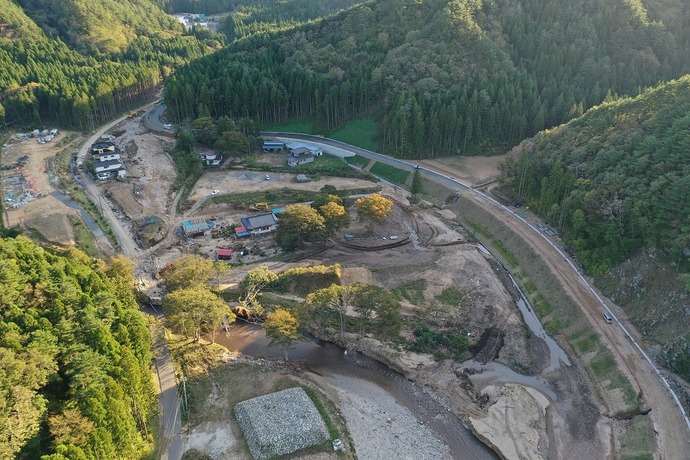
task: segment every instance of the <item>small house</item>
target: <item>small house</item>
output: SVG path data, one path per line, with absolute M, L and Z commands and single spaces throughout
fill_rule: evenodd
M 195 219 L 193 220 L 187 220 L 182 223 L 182 231 L 185 237 L 195 237 L 202 236 L 209 231 L 211 227 L 206 220 L 202 219 Z
M 233 250 L 229 248 L 220 248 L 218 249 L 217 250 L 217 260 L 232 260 Z
M 205 166 L 220 166 L 221 162 L 222 162 L 223 158 L 222 154 L 218 153 L 204 153 L 200 155 Z
M 242 224 L 251 235 L 256 235 L 273 232 L 277 229 L 277 217 L 272 213 L 267 213 L 241 219 Z
M 292 155 L 288 156 L 287 162 L 289 167 L 296 167 L 305 164 L 311 163 L 315 161 L 315 156 L 311 154 L 303 154 L 299 156 L 294 156 Z
M 95 143 L 91 145 L 91 154 L 97 155 L 107 151 L 114 152 L 118 146 L 114 142 L 110 141 L 101 141 Z
M 119 159 L 114 159 L 112 160 L 103 161 L 95 162 L 93 165 L 95 171 L 96 177 L 100 180 L 105 180 L 114 176 L 119 177 L 124 177 L 126 174 L 126 169 Z

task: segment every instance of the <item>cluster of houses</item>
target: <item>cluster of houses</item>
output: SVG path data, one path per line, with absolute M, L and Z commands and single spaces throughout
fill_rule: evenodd
M 122 177 L 126 176 L 126 169 L 121 160 L 121 152 L 119 146 L 112 140 L 100 141 L 91 145 L 91 154 L 93 159 L 98 161 L 93 162 L 94 171 L 97 179 L 103 181 L 115 177 Z
M 239 237 L 256 236 L 276 231 L 279 213 L 285 210 L 285 206 L 273 209 L 269 212 L 247 217 L 241 218 L 241 226 L 235 227 L 235 235 Z M 211 236 L 211 230 L 214 226 L 215 222 L 201 218 L 184 221 L 181 226 L 182 235 L 187 238 L 205 236 Z
M 278 141 L 265 141 L 263 144 L 263 152 L 278 153 L 286 150 L 289 152 L 287 158 L 287 163 L 289 167 L 296 167 L 305 164 L 312 163 L 316 157 L 321 156 L 323 152 L 320 148 L 312 145 L 299 142 L 286 143 Z

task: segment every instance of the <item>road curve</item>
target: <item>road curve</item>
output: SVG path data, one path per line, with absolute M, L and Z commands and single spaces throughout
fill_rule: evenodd
M 609 308 L 613 303 L 598 292 L 582 275 L 566 254 L 531 224 L 491 197 L 465 184 L 442 171 L 420 166 L 419 171 L 426 178 L 459 191 L 470 190 L 462 195 L 473 200 L 489 213 L 506 223 L 535 250 L 556 275 L 567 293 L 578 305 L 588 318 L 602 340 L 612 352 L 620 368 L 627 376 L 634 387 L 639 388 L 645 403 L 651 410 L 650 415 L 655 428 L 660 458 L 676 459 L 687 458 L 690 451 L 690 420 L 678 398 L 661 372 L 647 355 L 631 333 Z M 416 165 L 327 138 L 296 133 L 272 132 L 261 132 L 263 137 L 277 137 L 335 147 L 406 170 L 413 170 Z M 614 319 L 616 327 L 611 327 L 600 319 L 603 310 L 607 311 Z

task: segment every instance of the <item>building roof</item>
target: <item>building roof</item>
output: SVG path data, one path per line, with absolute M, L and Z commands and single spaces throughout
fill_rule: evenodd
M 290 151 L 291 155 L 296 156 L 300 156 L 308 154 L 310 154 L 312 150 L 307 147 L 299 147 L 294 149 L 290 149 Z
M 283 142 L 277 141 L 264 141 L 263 144 L 263 146 L 278 146 L 282 148 L 283 148 L 285 144 Z
M 247 236 L 250 234 L 247 229 L 247 228 L 243 226 L 238 226 L 240 227 L 236 227 L 235 230 L 236 236 L 240 237 Z
M 101 149 L 106 148 L 111 146 L 115 146 L 116 147 L 115 143 L 111 141 L 102 141 L 92 144 L 91 147 L 93 149 Z
M 242 218 L 241 220 L 244 226 L 249 230 L 257 228 L 268 227 L 275 224 L 278 221 L 273 213 L 268 213 L 262 214 L 256 216 L 252 216 L 247 218 Z
M 277 216 L 279 213 L 286 210 L 286 207 L 279 207 L 271 210 L 272 213 Z
M 310 154 L 306 154 L 298 156 L 288 156 L 288 165 L 296 164 L 300 164 L 306 160 L 310 160 L 308 159 L 314 160 L 315 156 L 313 154 L 309 153 Z
M 182 223 L 182 228 L 184 233 L 189 235 L 190 234 L 194 234 L 201 233 L 206 231 L 210 228 L 209 224 L 205 221 L 199 222 L 195 222 L 188 220 Z
M 94 168 L 108 168 L 111 166 L 118 165 L 121 167 L 123 166 L 121 162 L 116 159 L 111 160 L 101 161 L 93 163 Z
M 286 145 L 289 150 L 292 150 L 300 148 L 307 148 L 309 147 L 305 144 L 300 142 L 289 142 L 291 143 L 287 143 Z
M 232 256 L 233 252 L 233 250 L 229 248 L 221 248 L 217 249 L 217 255 L 220 256 Z

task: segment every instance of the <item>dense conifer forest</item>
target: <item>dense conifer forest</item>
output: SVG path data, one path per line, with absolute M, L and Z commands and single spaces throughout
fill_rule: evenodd
M 153 98 L 166 76 L 176 67 L 219 47 L 222 43 L 211 36 L 201 40 L 192 34 L 184 34 L 182 25 L 164 13 L 159 2 L 146 0 L 102 1 L 67 0 L 62 2 L 51 2 L 43 0 L 23 0 L 18 4 L 10 0 L 0 0 L 0 117 L 5 125 L 38 127 L 50 123 L 82 129 L 92 129 L 122 112 Z
M 202 115 L 239 117 L 248 116 L 263 124 L 308 117 L 326 132 L 362 115 L 375 115 L 381 131 L 380 146 L 385 152 L 412 158 L 500 152 L 547 127 L 555 126 L 581 115 L 587 108 L 618 95 L 633 95 L 660 81 L 682 76 L 690 65 L 688 24 L 690 4 L 663 0 L 649 5 L 638 0 L 553 1 L 529 0 L 381 0 L 366 2 L 328 18 L 274 34 L 255 34 L 181 69 L 166 84 L 165 95 L 175 120 L 194 119 Z
M 681 269 L 690 271 L 690 154 L 690 75 L 646 91 L 639 97 L 616 100 L 591 109 L 583 116 L 565 125 L 546 131 L 523 143 L 526 152 L 516 161 L 508 161 L 503 169 L 504 179 L 518 202 L 524 202 L 548 220 L 571 245 L 586 267 L 598 274 L 622 261 L 641 248 L 659 247 L 668 250 Z
M 152 434 L 148 425 L 155 407 L 151 368 L 151 336 L 133 295 L 132 262 L 119 257 L 109 264 L 90 258 L 78 250 L 46 250 L 20 236 L 0 240 L 0 411 L 0 458 L 60 460 L 73 459 L 139 459 L 152 449 Z

